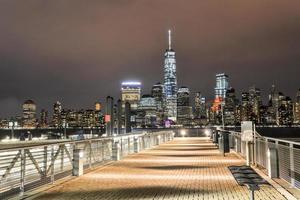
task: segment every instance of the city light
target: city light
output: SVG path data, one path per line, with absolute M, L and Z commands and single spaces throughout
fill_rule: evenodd
M 141 85 L 141 82 L 133 81 L 125 81 L 127 82 L 122 82 L 122 85 Z

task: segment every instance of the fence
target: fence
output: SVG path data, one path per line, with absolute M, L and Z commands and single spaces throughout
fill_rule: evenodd
M 5 199 L 19 194 L 21 196 L 27 191 L 46 184 L 50 184 L 61 178 L 72 175 L 73 165 L 73 151 L 76 149 L 83 149 L 83 169 L 87 170 L 104 163 L 113 160 L 113 155 L 114 143 L 117 142 L 120 144 L 120 157 L 123 157 L 134 152 L 148 148 L 170 140 L 174 137 L 173 132 L 167 131 L 162 131 L 160 132 L 132 134 L 104 138 L 73 141 L 41 145 L 37 145 L 29 147 L 24 147 L 2 150 L 0 150 L 0 199 Z
M 285 180 L 289 183 L 294 187 L 300 188 L 300 143 L 291 141 L 267 137 L 263 137 L 257 134 L 254 138 L 252 145 L 251 151 L 253 156 L 252 159 L 252 164 L 257 165 L 269 172 L 269 162 L 270 156 L 269 149 L 275 149 L 277 153 L 277 159 L 278 167 L 277 165 L 278 173 L 278 177 Z M 246 158 L 246 149 L 247 145 L 246 142 L 241 140 L 241 133 L 237 132 L 230 131 L 230 145 L 232 148 L 234 150 L 242 156 Z

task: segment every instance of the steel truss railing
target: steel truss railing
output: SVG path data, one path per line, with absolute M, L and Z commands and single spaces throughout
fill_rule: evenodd
M 106 162 L 113 160 L 113 145 L 116 141 L 120 142 L 120 152 L 122 157 L 135 152 L 135 148 L 141 150 L 146 149 L 173 139 L 174 135 L 173 132 L 167 131 L 159 131 L 161 132 L 130 134 L 111 137 L 73 141 L 34 146 L 0 150 L 0 199 L 6 199 L 13 196 L 18 195 L 22 196 L 25 192 L 47 184 L 51 184 L 64 177 L 72 175 L 73 163 L 73 149 L 83 149 L 83 166 L 85 171 Z
M 260 136 L 259 134 L 255 134 L 253 142 L 253 149 L 251 150 L 253 155 L 253 160 L 252 164 L 259 166 L 266 170 L 266 172 L 269 172 L 268 160 L 270 155 L 268 149 L 272 148 L 277 150 L 278 166 L 278 172 L 279 178 L 283 179 L 289 183 L 293 187 L 300 188 L 300 143 L 291 141 L 267 137 Z M 230 133 L 229 140 L 231 148 L 242 156 L 246 158 L 246 142 L 241 140 L 241 133 L 237 132 L 229 131 Z

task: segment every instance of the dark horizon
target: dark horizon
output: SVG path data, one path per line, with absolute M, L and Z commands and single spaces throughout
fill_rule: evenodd
M 118 99 L 120 92 L 120 83 L 125 80 L 137 80 L 142 82 L 144 94 L 149 93 L 153 84 L 163 80 L 163 54 L 167 46 L 167 29 L 173 29 L 173 45 L 177 58 L 177 70 L 178 86 L 188 86 L 192 92 L 200 91 L 209 100 L 213 98 L 215 83 L 215 74 L 223 72 L 229 75 L 230 86 L 235 88 L 238 96 L 250 86 L 254 85 L 262 90 L 262 96 L 265 101 L 273 83 L 280 91 L 294 99 L 297 91 L 300 87 L 299 75 L 300 71 L 300 1 L 280 1 L 264 2 L 257 0 L 239 2 L 201 1 L 192 0 L 187 3 L 178 0 L 128 1 L 119 2 L 103 1 L 95 1 L 83 2 L 74 0 L 61 2 L 53 1 L 42 2 L 32 1 L 21 2 L 9 0 L 0 2 L 0 11 L 2 15 L 0 22 L 0 56 L 2 77 L 0 81 L 0 118 L 21 115 L 21 105 L 27 99 L 32 99 L 37 103 L 38 113 L 43 107 L 51 112 L 53 103 L 59 100 L 64 108 L 93 108 L 96 101 L 104 102 L 105 97 L 109 95 Z

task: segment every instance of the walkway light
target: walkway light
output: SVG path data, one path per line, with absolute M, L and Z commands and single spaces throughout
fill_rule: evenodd
M 183 138 L 186 134 L 186 131 L 185 130 L 181 130 L 181 134 Z
M 206 129 L 204 132 L 207 137 L 210 136 L 211 133 L 209 129 Z

